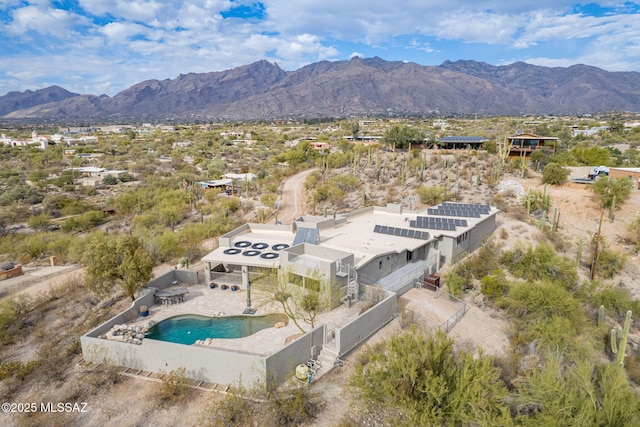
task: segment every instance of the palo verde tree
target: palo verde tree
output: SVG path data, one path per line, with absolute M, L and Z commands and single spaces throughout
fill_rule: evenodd
M 320 280 L 314 278 L 313 274 L 305 278 L 288 272 L 281 274 L 273 273 L 264 276 L 252 284 L 252 289 L 256 291 L 256 299 L 260 305 L 277 305 L 292 320 L 301 333 L 305 333 L 303 322 L 314 328 L 317 317 L 321 312 L 328 308 L 331 302 L 331 294 L 327 297 L 322 291 L 322 285 Z
M 152 272 L 154 261 L 150 254 L 145 250 L 140 240 L 134 236 L 116 236 L 104 234 L 95 234 L 87 239 L 82 258 L 82 262 L 86 267 L 85 281 L 88 287 L 99 296 L 105 296 L 110 294 L 114 291 L 113 287 L 114 283 L 121 288 L 127 296 L 134 300 L 137 291 L 152 278 Z
M 596 194 L 603 208 L 610 208 L 614 203 L 614 199 L 616 204 L 621 205 L 629 196 L 634 187 L 633 181 L 627 178 L 613 178 L 606 176 L 602 176 L 597 179 L 590 187 L 592 191 Z

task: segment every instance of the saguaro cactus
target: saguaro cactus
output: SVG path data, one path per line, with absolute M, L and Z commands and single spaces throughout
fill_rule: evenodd
M 610 340 L 611 350 L 613 354 L 617 354 L 618 353 L 616 333 L 616 329 L 612 327 L 610 335 Z
M 598 327 L 602 327 L 602 326 L 604 323 L 604 305 L 600 305 L 598 312 Z
M 628 335 L 630 327 L 631 321 L 632 311 L 628 310 L 626 313 L 624 325 L 622 333 L 620 337 L 621 342 L 618 351 L 616 361 L 619 365 L 624 365 L 624 361 L 626 350 Z
M 616 196 L 614 195 L 613 194 L 612 201 L 609 212 L 609 217 L 611 222 L 614 222 L 615 217 L 616 201 Z

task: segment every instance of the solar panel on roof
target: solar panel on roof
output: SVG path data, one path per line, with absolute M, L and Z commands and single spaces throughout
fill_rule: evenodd
M 375 225 L 373 231 L 376 233 L 391 235 L 402 237 L 414 238 L 419 239 L 428 240 L 428 233 L 417 230 L 413 230 L 409 229 L 394 227 L 379 225 Z
M 305 237 L 304 242 L 312 244 L 316 244 L 319 233 L 319 230 L 314 228 L 313 229 L 309 228 L 307 233 Z
M 306 228 L 301 228 L 296 231 L 296 234 L 294 238 L 293 243 L 294 246 L 300 244 L 304 242 L 306 236 L 307 230 Z

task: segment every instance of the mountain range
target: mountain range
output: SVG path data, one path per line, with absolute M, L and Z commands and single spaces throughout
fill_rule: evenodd
M 542 67 L 520 62 L 500 67 L 470 60 L 446 61 L 438 66 L 424 66 L 400 61 L 390 62 L 377 57 L 367 59 L 357 58 L 346 61 L 322 61 L 288 72 L 265 60 L 219 72 L 181 74 L 175 79 L 142 81 L 113 96 L 77 94 L 56 86 L 34 91 L 12 92 L 0 97 L 0 117 L 4 119 L 115 120 L 123 118 L 201 120 L 229 120 L 298 119 L 327 117 L 453 114 L 504 115 L 537 114 L 588 114 L 609 111 L 640 111 L 640 72 L 610 72 L 588 65 L 575 65 L 568 67 Z

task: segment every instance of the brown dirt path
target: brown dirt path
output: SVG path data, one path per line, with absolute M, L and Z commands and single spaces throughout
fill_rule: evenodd
M 285 181 L 284 181 L 280 206 L 278 213 L 278 220 L 284 224 L 290 224 L 296 218 L 304 214 L 304 209 L 306 196 L 306 192 L 304 188 L 304 183 L 307 178 L 315 169 L 310 169 L 291 176 Z

